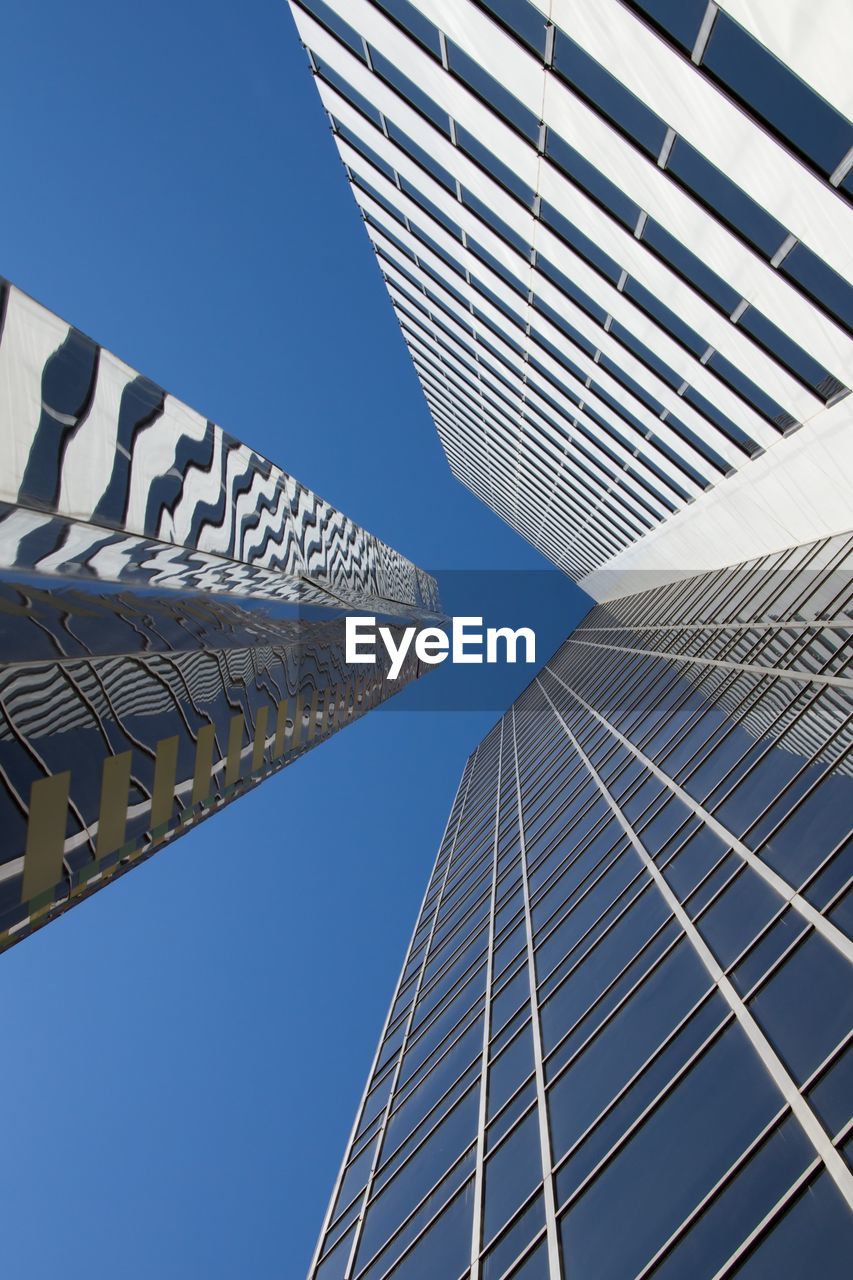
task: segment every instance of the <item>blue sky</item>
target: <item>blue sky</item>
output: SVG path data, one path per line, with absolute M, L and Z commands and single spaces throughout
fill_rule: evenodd
M 373 714 L 0 960 L 4 1037 L 3 1258 L 9 1274 L 31 1277 L 298 1277 L 304 1274 L 464 758 L 497 716 L 488 712 Z M 0 110 L 4 127 L 0 273 L 289 471 L 426 568 L 543 571 L 547 563 L 452 479 L 433 429 L 283 0 L 151 0 L 143 6 L 34 0 L 0 11 Z M 542 575 L 553 636 L 569 631 L 588 603 L 565 579 Z

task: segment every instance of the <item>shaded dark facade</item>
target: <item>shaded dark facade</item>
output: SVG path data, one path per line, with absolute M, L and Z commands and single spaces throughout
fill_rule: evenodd
M 711 1280 L 716 1277 L 845 1277 L 853 1251 L 851 1145 L 853 950 L 850 622 L 853 597 L 853 541 L 848 536 L 634 594 L 595 608 L 481 743 L 465 765 L 312 1268 L 313 1280 L 501 1280 Z
M 380 702 L 421 673 L 420 664 L 410 656 L 396 681 L 386 681 L 387 660 L 371 670 L 346 664 L 342 619 L 279 618 L 214 597 L 157 596 L 140 592 L 98 593 L 9 580 L 0 584 L 0 652 L 0 826 L 4 835 L 0 868 L 0 949 L 7 947 L 140 862 Z

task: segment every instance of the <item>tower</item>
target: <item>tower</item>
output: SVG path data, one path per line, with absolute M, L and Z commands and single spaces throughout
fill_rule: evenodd
M 0 307 L 0 603 L 3 617 L 0 681 L 0 743 L 3 852 L 0 868 L 0 947 L 9 946 L 142 861 L 421 674 L 413 655 L 392 683 L 384 666 L 354 668 L 345 661 L 343 612 L 362 609 L 389 619 L 435 616 L 439 603 L 434 580 L 275 466 L 4 281 Z

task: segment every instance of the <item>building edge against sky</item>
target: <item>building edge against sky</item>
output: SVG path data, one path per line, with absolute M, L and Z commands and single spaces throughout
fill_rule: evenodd
M 851 89 L 843 71 L 845 6 L 834 0 L 812 7 L 793 2 L 772 23 L 756 0 L 665 5 L 653 0 L 511 0 L 292 0 L 291 6 L 334 136 L 451 467 L 463 482 L 598 600 L 632 589 L 637 569 L 663 582 L 679 572 L 737 563 L 847 529 L 847 478 L 853 471 L 853 402 L 848 395 L 853 347 Z
M 401 620 L 433 618 L 440 607 L 435 580 L 289 476 L 7 283 L 0 280 L 0 606 L 4 619 L 0 648 L 0 814 L 4 836 L 0 872 L 0 950 L 11 945 L 138 864 L 421 674 L 424 667 L 410 654 L 398 679 L 389 681 L 387 661 L 369 669 L 346 663 L 343 612 L 360 610 L 385 616 L 398 634 Z

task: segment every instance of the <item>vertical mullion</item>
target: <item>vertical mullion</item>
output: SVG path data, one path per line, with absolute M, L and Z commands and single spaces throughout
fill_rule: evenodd
M 472 1227 L 470 1280 L 479 1280 L 483 1209 L 485 1134 L 487 1114 L 487 1092 L 493 964 L 500 814 L 504 721 L 501 719 L 497 767 L 495 807 L 492 878 L 488 940 L 483 1036 L 480 1075 L 480 1087 Z
M 535 1076 L 543 1184 L 546 1218 L 546 1229 L 550 1280 L 562 1280 L 562 1271 L 556 1224 L 556 1202 L 553 1172 L 553 1162 L 546 1104 L 542 1043 L 539 1014 L 526 850 L 515 717 L 515 704 L 511 709 L 514 766 L 518 815 L 528 974 L 535 1070 Z
M 459 809 L 449 852 L 442 879 L 442 885 L 433 912 L 429 935 L 425 945 L 403 1039 L 399 1048 L 390 1091 L 383 1113 L 369 1175 L 362 1199 L 350 1252 L 343 1280 L 350 1280 L 354 1273 L 355 1259 L 360 1242 L 368 1205 L 381 1155 L 390 1112 L 416 1008 L 447 881 L 453 860 L 457 836 L 467 801 L 471 781 L 476 769 L 477 758 L 480 748 L 478 744 L 466 781 L 462 803 Z M 419 920 L 415 932 L 420 924 Z

